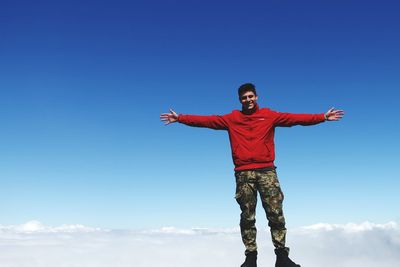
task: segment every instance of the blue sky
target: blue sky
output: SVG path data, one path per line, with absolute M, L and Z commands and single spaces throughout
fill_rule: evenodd
M 260 105 L 281 111 L 304 113 L 323 113 L 333 106 L 345 110 L 347 116 L 340 122 L 323 124 L 311 127 L 295 127 L 276 130 L 276 141 L 278 174 L 285 194 L 285 211 L 289 227 L 321 222 L 338 223 L 372 221 L 378 223 L 400 220 L 398 189 L 400 185 L 398 171 L 399 153 L 397 103 L 399 98 L 400 26 L 397 12 L 399 5 L 391 1 L 327 1 L 217 1 L 18 1 L 3 1 L 0 5 L 0 167 L 0 223 L 15 224 L 35 219 L 50 224 L 75 223 L 114 228 L 143 228 L 170 225 L 181 227 L 229 227 L 238 225 L 239 209 L 234 199 L 234 180 L 227 133 L 178 125 L 162 126 L 158 115 L 173 107 L 178 113 L 197 114 L 223 114 L 239 108 L 236 90 L 243 82 L 253 82 L 257 86 Z M 258 224 L 266 225 L 261 209 L 258 214 Z

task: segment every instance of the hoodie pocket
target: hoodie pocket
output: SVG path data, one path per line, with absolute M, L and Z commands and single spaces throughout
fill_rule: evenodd
M 236 145 L 235 145 L 234 149 L 232 152 L 232 157 L 234 162 L 236 166 L 239 165 L 247 164 L 252 162 L 254 160 L 251 158 L 251 154 L 246 148 L 239 144 L 238 144 Z
M 254 161 L 257 162 L 268 162 L 273 160 L 273 151 L 267 143 L 263 142 L 264 143 L 261 143 L 256 147 L 254 155 Z

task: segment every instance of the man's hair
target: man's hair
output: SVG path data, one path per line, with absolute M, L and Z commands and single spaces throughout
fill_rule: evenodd
M 255 85 L 251 83 L 247 83 L 243 84 L 239 87 L 238 92 L 239 98 L 245 93 L 249 91 L 253 92 L 257 97 L 257 95 Z

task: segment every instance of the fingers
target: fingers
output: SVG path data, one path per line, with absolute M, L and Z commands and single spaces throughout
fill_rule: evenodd
M 344 114 L 344 111 L 342 110 L 338 110 L 333 107 L 332 108 L 328 110 L 328 113 L 340 114 Z
M 162 114 L 161 113 L 160 118 L 168 118 L 172 115 L 170 114 Z
M 162 121 L 169 121 L 173 118 L 172 117 L 170 114 L 169 114 L 165 115 L 166 116 L 161 115 L 160 118 Z
M 335 110 L 335 108 L 333 107 L 331 108 L 330 108 L 326 114 L 326 116 L 327 120 L 332 121 L 336 121 L 341 119 L 344 115 L 344 111 L 342 110 Z
M 165 118 L 163 117 L 159 119 L 162 121 L 169 121 L 169 118 Z
M 332 120 L 336 120 L 335 121 L 342 119 L 344 115 L 344 112 L 342 111 L 336 111 L 338 112 L 333 112 L 332 116 Z
M 161 117 L 162 116 L 171 116 L 171 115 L 175 117 L 179 116 L 178 115 L 174 110 L 170 109 L 169 108 L 170 113 L 163 113 L 159 116 Z
M 177 121 L 178 115 L 174 110 L 170 109 L 169 108 L 170 113 L 162 113 L 160 116 L 160 120 L 166 125 L 170 124 Z
M 335 117 L 342 118 L 344 115 L 344 111 L 342 110 L 335 110 L 334 112 L 333 110 L 333 114 Z
M 160 118 L 164 118 L 177 117 L 177 115 L 174 111 L 170 109 L 170 112 L 172 113 L 162 113 L 160 116 Z
M 161 121 L 165 123 L 168 122 L 170 122 L 170 119 L 168 118 L 160 118 Z
M 168 118 L 161 118 L 161 121 L 165 124 L 163 125 L 167 125 L 171 123 L 171 120 Z

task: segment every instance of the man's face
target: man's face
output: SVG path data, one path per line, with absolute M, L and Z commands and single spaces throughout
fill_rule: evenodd
M 242 103 L 242 108 L 245 110 L 250 110 L 254 109 L 257 103 L 258 96 L 255 95 L 252 91 L 248 91 L 241 95 L 240 99 L 241 105 Z

